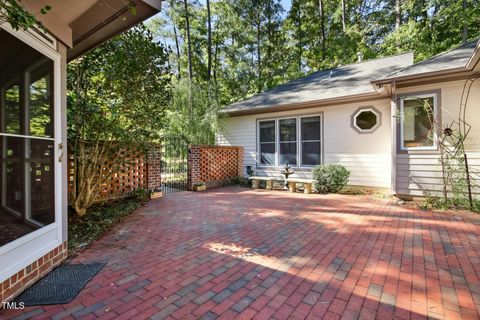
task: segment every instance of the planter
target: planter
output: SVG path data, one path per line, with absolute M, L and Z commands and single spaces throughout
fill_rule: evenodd
M 206 190 L 206 186 L 204 185 L 199 185 L 201 186 L 196 186 L 192 187 L 194 188 L 194 191 L 204 191 Z
M 159 191 L 155 191 L 151 193 L 150 196 L 151 199 L 162 198 L 163 196 L 163 192 Z

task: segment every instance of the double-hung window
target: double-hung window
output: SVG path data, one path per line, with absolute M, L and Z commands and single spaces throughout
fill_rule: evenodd
M 322 159 L 321 154 L 322 146 L 321 123 L 321 115 L 315 115 L 263 120 L 258 120 L 258 162 L 259 166 L 270 167 L 283 167 L 288 162 L 289 166 L 300 167 L 310 167 L 321 164 Z
M 301 166 L 313 166 L 321 164 L 321 120 L 320 116 L 314 116 L 310 117 L 301 117 Z
M 436 103 L 436 94 L 427 94 L 429 95 L 413 96 L 405 96 L 400 99 L 401 125 L 400 129 L 401 137 L 401 150 L 432 150 L 436 149 L 436 134 L 435 121 L 437 117 L 438 110 Z
M 259 122 L 259 146 L 260 164 L 266 166 L 275 166 L 276 144 L 276 120 L 267 120 Z
M 288 162 L 289 165 L 296 166 L 297 164 L 297 118 L 289 118 L 287 119 L 279 119 L 279 165 L 284 165 Z

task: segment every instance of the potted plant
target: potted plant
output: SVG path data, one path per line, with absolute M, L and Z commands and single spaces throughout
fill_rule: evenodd
M 160 198 L 163 196 L 163 192 L 162 192 L 161 188 L 156 188 L 152 191 L 151 192 L 150 197 L 151 199 Z
M 202 191 L 206 190 L 206 186 L 205 182 L 201 181 L 197 182 L 193 185 L 194 190 L 197 191 Z

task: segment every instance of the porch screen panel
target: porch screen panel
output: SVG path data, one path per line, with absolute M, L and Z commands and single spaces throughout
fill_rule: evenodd
M 297 161 L 297 121 L 295 117 L 290 119 L 279 119 L 279 165 L 284 166 L 287 162 L 291 165 L 295 165 L 296 167 Z
M 275 135 L 276 129 L 275 120 L 268 120 L 264 121 L 259 121 L 259 146 L 260 164 L 263 165 L 274 166 L 275 164 L 276 145 L 275 144 Z
M 321 164 L 321 120 L 320 116 L 314 116 L 310 117 L 301 117 L 301 162 L 302 166 L 313 166 Z
M 0 58 L 0 93 L 0 202 L 0 246 L 20 238 L 33 231 L 55 222 L 54 153 L 55 141 L 53 132 L 54 126 L 53 79 L 54 62 L 50 59 L 4 30 L 0 30 L 0 42 L 9 55 Z M 14 65 L 9 57 L 15 57 Z

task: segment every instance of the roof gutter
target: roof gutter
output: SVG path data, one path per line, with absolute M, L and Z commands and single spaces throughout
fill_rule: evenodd
M 305 102 L 280 105 L 269 107 L 258 108 L 239 110 L 228 111 L 228 110 L 222 111 L 226 114 L 231 117 L 258 114 L 276 112 L 289 111 L 299 109 L 303 109 L 310 108 L 331 106 L 340 104 L 378 100 L 386 99 L 386 97 L 377 92 L 369 92 L 371 93 L 359 94 L 350 96 L 318 100 L 309 101 Z

